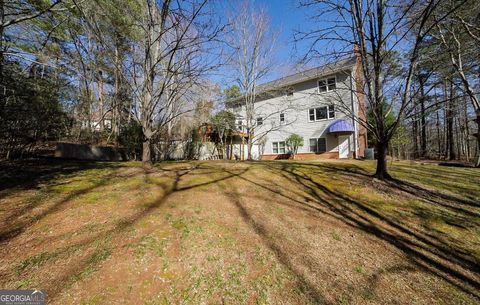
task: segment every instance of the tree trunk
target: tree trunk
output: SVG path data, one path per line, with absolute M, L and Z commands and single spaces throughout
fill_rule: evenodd
M 417 138 L 418 132 L 418 122 L 416 110 L 417 106 L 415 104 L 414 109 L 415 107 L 413 118 L 412 131 L 413 149 L 413 157 L 414 159 L 418 158 L 419 154 L 417 153 L 419 152 L 418 145 L 418 136 Z
M 421 131 L 420 142 L 421 149 L 420 150 L 420 157 L 425 158 L 427 149 L 426 146 L 427 146 L 426 125 L 425 101 L 426 100 L 425 91 L 424 85 L 425 81 L 423 77 L 420 77 L 420 93 L 421 95 L 419 101 L 420 99 L 420 118 L 421 122 L 420 131 Z
M 425 106 L 425 102 L 423 97 L 421 100 L 420 108 L 421 106 L 421 150 L 420 154 L 422 158 L 425 158 L 427 151 L 427 144 L 426 125 L 426 121 Z
M 476 132 L 477 146 L 477 157 L 475 165 L 476 167 L 480 167 L 480 109 L 477 109 L 476 112 L 477 134 Z
M 453 130 L 453 119 L 451 116 L 451 112 L 447 110 L 447 150 L 448 148 L 447 155 L 447 159 L 450 160 L 454 160 L 456 157 L 455 152 Z
M 469 138 L 470 134 L 469 121 L 468 116 L 467 101 L 465 97 L 463 105 L 464 125 L 465 145 L 466 152 L 466 156 L 467 162 L 470 162 L 470 142 Z
M 453 103 L 453 88 L 451 88 L 450 97 L 450 98 L 447 102 L 446 116 L 447 130 L 447 149 L 448 147 L 447 158 L 449 160 L 455 160 L 456 158 L 453 129 L 454 125 L 453 119 L 454 119 L 452 103 Z
M 388 144 L 386 143 L 381 142 L 377 142 L 376 146 L 377 152 L 377 163 L 375 177 L 381 180 L 389 179 L 392 177 L 388 174 L 387 165 L 387 148 Z
M 4 85 L 3 78 L 4 55 L 3 49 L 4 47 L 4 29 L 3 25 L 5 17 L 4 0 L 0 0 L 0 85 Z M 3 92 L 5 88 L 0 88 Z M 3 99 L 2 101 L 1 99 L 2 103 L 3 105 Z
M 436 114 L 436 124 L 437 142 L 437 146 L 438 150 L 437 155 L 437 159 L 441 159 L 440 158 L 442 154 L 442 142 L 440 128 L 440 121 L 439 112 L 437 109 Z
M 142 158 L 142 162 L 144 166 L 151 166 L 152 162 L 151 161 L 151 141 L 149 138 L 145 138 L 143 142 Z
M 253 138 L 253 134 L 250 130 L 248 133 L 247 150 L 247 160 L 253 160 L 252 153 L 253 141 L 252 136 Z
M 100 132 L 103 132 L 105 127 L 104 120 L 104 114 L 105 116 L 104 109 L 105 105 L 104 104 L 104 92 L 103 77 L 101 69 L 99 72 L 99 76 L 98 80 L 99 84 L 98 83 L 99 97 L 99 114 L 98 112 L 99 119 L 99 123 L 98 121 Z

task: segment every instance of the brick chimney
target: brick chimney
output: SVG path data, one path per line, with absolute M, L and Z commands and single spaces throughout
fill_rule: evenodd
M 365 93 L 362 62 L 361 49 L 359 44 L 355 43 L 353 48 L 353 52 L 356 57 L 356 62 L 354 74 L 355 80 L 355 94 L 357 98 L 358 106 L 358 118 L 362 121 L 366 121 Z M 365 150 L 367 147 L 367 130 L 362 124 L 357 124 L 358 134 L 357 142 L 358 146 L 358 154 L 357 158 L 361 158 L 365 156 Z

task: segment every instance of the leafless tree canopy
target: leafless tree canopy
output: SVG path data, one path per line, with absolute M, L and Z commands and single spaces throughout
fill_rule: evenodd
M 354 48 L 362 61 L 362 76 L 365 88 L 357 88 L 356 92 L 365 96 L 368 109 L 370 110 L 370 120 L 357 118 L 358 122 L 367 128 L 376 140 L 376 147 L 379 155 L 376 175 L 380 178 L 389 177 L 385 162 L 388 145 L 405 116 L 412 110 L 412 82 L 420 57 L 420 50 L 426 38 L 438 23 L 451 15 L 467 1 L 460 1 L 447 10 L 441 10 L 442 0 L 418 1 L 351 0 L 347 1 L 317 0 L 301 2 L 301 5 L 313 10 L 313 19 L 319 22 L 319 29 L 297 33 L 296 40 L 311 40 L 311 47 L 306 57 L 314 57 L 320 55 L 336 58 L 343 57 Z M 322 42 L 327 45 L 331 53 L 319 52 L 316 46 Z M 439 16 L 435 20 L 431 20 L 435 16 Z
M 228 38 L 228 42 L 233 51 L 230 59 L 232 68 L 235 74 L 236 81 L 242 92 L 246 116 L 245 120 L 246 130 L 249 135 L 248 140 L 248 158 L 252 159 L 252 146 L 254 141 L 255 127 L 255 103 L 257 96 L 257 88 L 260 81 L 272 71 L 273 65 L 273 53 L 276 43 L 276 34 L 271 30 L 267 13 L 263 8 L 254 6 L 248 1 L 244 1 L 240 6 L 238 11 L 230 18 L 230 22 L 232 29 Z

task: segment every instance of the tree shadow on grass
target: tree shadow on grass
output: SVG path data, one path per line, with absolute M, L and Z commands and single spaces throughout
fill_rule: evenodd
M 297 287 L 300 291 L 304 292 L 309 298 L 317 304 L 331 304 L 324 298 L 319 290 L 305 277 L 301 271 L 296 268 L 292 261 L 292 257 L 281 248 L 277 242 L 270 237 L 270 233 L 266 227 L 259 222 L 255 220 L 247 209 L 242 201 L 242 194 L 237 190 L 233 184 L 221 185 L 224 193 L 234 205 L 237 209 L 243 220 L 246 224 L 250 225 L 256 234 L 260 237 L 262 241 L 275 255 L 281 264 L 294 274 L 298 282 Z M 239 177 L 243 178 L 241 175 Z
M 78 197 L 93 191 L 112 182 L 112 179 L 116 177 L 117 171 L 112 172 L 114 173 L 105 174 L 96 182 L 92 185 L 87 187 L 81 188 L 70 193 L 59 201 L 45 208 L 38 215 L 28 215 L 31 217 L 26 217 L 30 211 L 43 205 L 45 198 L 41 197 L 34 198 L 22 207 L 17 209 L 10 214 L 5 216 L 6 222 L 1 226 L 3 227 L 0 231 L 0 243 L 6 242 L 24 232 L 31 225 L 47 216 L 60 210 L 68 203 L 72 200 Z M 49 184 L 45 187 L 47 192 L 51 187 L 58 186 L 57 182 L 52 184 L 45 180 L 44 183 Z M 133 177 L 137 173 L 134 173 L 121 177 L 126 178 Z M 89 169 L 98 168 L 91 164 L 87 166 Z M 104 164 L 99 167 L 102 168 L 110 168 Z M 80 170 L 80 168 L 75 166 L 76 170 Z M 73 175 L 73 171 L 67 173 Z M 81 168 L 85 169 L 85 164 Z M 62 174 L 68 174 L 62 172 Z
M 95 248 L 99 242 L 104 241 L 109 248 L 115 239 L 121 239 L 127 230 L 162 206 L 167 199 L 174 193 L 195 189 L 211 184 L 219 184 L 231 178 L 242 179 L 273 194 L 283 196 L 293 207 L 314 213 L 323 213 L 332 216 L 348 225 L 373 235 L 391 245 L 407 255 L 420 268 L 444 279 L 462 290 L 479 298 L 478 261 L 460 245 L 450 245 L 440 238 L 414 226 L 410 226 L 397 219 L 391 218 L 374 209 L 369 205 L 338 191 L 324 186 L 317 182 L 309 175 L 317 169 L 322 170 L 316 164 L 286 163 L 259 163 L 264 170 L 281 175 L 291 186 L 286 189 L 284 184 L 267 183 L 259 177 L 252 178 L 243 175 L 249 171 L 249 166 L 236 171 L 225 168 L 212 167 L 202 164 L 171 169 L 160 169 L 172 176 L 168 182 L 159 182 L 149 176 L 157 171 L 144 171 L 145 182 L 161 189 L 163 195 L 145 205 L 144 208 L 124 218 L 109 229 L 89 237 L 74 245 L 59 249 L 58 252 L 70 253 L 70 247 L 86 249 Z M 288 253 L 282 252 L 279 242 L 269 238 L 268 228 L 256 221 L 245 207 L 237 190 L 229 186 L 222 187 L 229 198 L 235 205 L 245 221 L 249 223 L 264 242 L 277 256 L 280 262 L 298 276 L 299 286 L 318 303 L 326 303 L 325 298 L 292 263 L 292 258 Z M 51 287 L 47 287 L 52 298 L 57 295 L 77 277 L 81 276 L 87 268 L 92 268 L 92 260 L 98 253 L 94 251 L 82 260 L 75 262 L 71 269 L 64 273 L 52 276 Z M 73 197 L 43 213 L 42 217 L 55 211 L 62 209 L 69 200 L 107 184 L 111 181 L 107 176 L 96 185 L 80 190 Z M 192 183 L 182 183 L 183 178 L 196 176 L 200 170 L 213 177 L 217 171 L 221 176 L 198 182 L 194 178 Z M 5 235 L 8 241 L 25 230 L 32 222 L 23 223 L 21 231 Z M 326 169 L 334 173 L 335 169 Z
M 472 199 L 463 198 L 453 195 L 440 192 L 437 190 L 432 190 L 410 182 L 394 178 L 385 182 L 377 181 L 377 183 L 386 185 L 414 196 L 432 204 L 439 205 L 452 210 L 455 212 L 466 214 L 471 216 L 480 217 L 480 213 L 473 212 L 470 207 L 480 207 L 480 203 Z M 313 164 L 308 164 L 308 167 L 319 169 L 324 172 L 336 173 L 340 172 L 362 178 L 368 178 L 373 180 L 371 174 L 360 167 L 353 164 L 339 165 L 334 165 L 326 163 L 317 163 Z M 282 163 L 277 163 L 276 168 L 283 166 Z M 424 174 L 428 176 L 428 171 Z M 298 166 L 302 166 L 300 162 Z M 398 171 L 396 167 L 394 171 Z M 444 179 L 448 179 L 448 177 L 444 177 Z
M 97 249 L 102 244 L 107 253 L 113 253 L 114 248 L 120 252 L 124 242 L 123 236 L 129 229 L 141 220 L 150 215 L 159 208 L 175 193 L 181 192 L 217 183 L 240 175 L 248 171 L 248 168 L 229 174 L 224 173 L 221 177 L 198 183 L 182 185 L 182 179 L 202 167 L 197 165 L 179 168 L 173 170 L 165 169 L 160 169 L 160 171 L 168 173 L 171 178 L 168 182 L 164 181 L 157 181 L 151 178 L 151 175 L 159 172 L 158 170 L 143 170 L 146 185 L 150 185 L 161 190 L 162 195 L 154 200 L 142 206 L 144 207 L 133 214 L 123 218 L 115 223 L 111 229 L 102 231 L 78 242 L 59 249 L 55 250 L 55 257 L 62 257 L 62 255 L 71 255 L 77 251 L 84 249 L 85 251 L 91 248 Z M 94 269 L 96 265 L 102 261 L 96 258 L 103 253 L 96 250 L 90 254 L 71 265 L 70 268 L 61 274 L 52 274 L 45 288 L 48 292 L 49 298 L 53 299 L 63 290 L 67 288 L 77 280 L 82 279 L 86 269 Z M 97 185 L 78 191 L 82 193 L 87 193 L 92 190 L 108 183 L 109 179 L 103 179 Z M 63 204 L 81 193 L 76 192 L 67 199 L 62 200 Z M 7 277 L 7 274 L 3 274 L 2 277 Z M 48 214 L 46 211 L 43 216 Z M 30 270 L 25 270 L 23 272 L 27 272 Z
M 123 167 L 121 163 L 67 160 L 50 159 L 30 159 L 26 160 L 0 161 L 0 199 L 8 195 L 9 191 L 35 188 L 42 184 L 50 183 L 55 179 L 61 176 L 68 176 L 77 172 L 92 169 L 105 169 Z
M 293 184 L 303 187 L 308 194 L 312 196 L 318 204 L 326 207 L 337 215 L 344 223 L 352 225 L 385 241 L 407 254 L 409 258 L 419 266 L 446 280 L 462 290 L 475 296 L 480 297 L 479 291 L 480 285 L 478 277 L 479 267 L 477 259 L 470 253 L 457 245 L 448 245 L 437 237 L 429 236 L 413 226 L 409 226 L 403 223 L 398 219 L 390 218 L 373 209 L 366 204 L 358 201 L 351 197 L 332 188 L 327 187 L 315 181 L 303 171 L 301 165 L 289 164 L 283 164 L 280 168 L 278 166 L 270 167 L 273 171 L 279 172 Z M 325 196 L 331 200 L 324 200 Z
M 296 204 L 298 208 L 324 213 L 334 217 L 351 226 L 373 235 L 385 241 L 404 253 L 420 268 L 442 278 L 465 292 L 478 298 L 480 289 L 478 260 L 469 250 L 464 248 L 459 244 L 452 244 L 443 239 L 413 225 L 409 225 L 396 218 L 392 218 L 374 209 L 367 203 L 363 203 L 341 192 L 323 185 L 311 178 L 306 172 L 311 173 L 313 169 L 318 168 L 318 164 L 284 163 L 272 163 L 264 164 L 265 169 L 282 176 L 287 179 L 289 187 L 285 190 L 285 185 L 276 185 L 272 182 L 266 183 L 261 179 L 256 180 L 241 176 L 240 178 L 252 184 L 256 187 L 260 187 L 278 195 L 282 196 Z M 297 197 L 303 197 L 304 202 L 289 194 L 291 191 Z M 462 221 L 463 217 L 460 215 L 456 221 Z M 334 167 L 327 170 L 334 172 Z M 273 244 L 272 249 L 277 251 Z M 279 191 L 282 187 L 284 191 Z

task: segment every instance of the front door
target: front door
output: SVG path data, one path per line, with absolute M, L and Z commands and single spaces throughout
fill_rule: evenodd
M 349 142 L 350 136 L 338 136 L 338 144 L 339 154 L 339 158 L 348 158 L 349 156 L 349 150 L 350 144 Z

